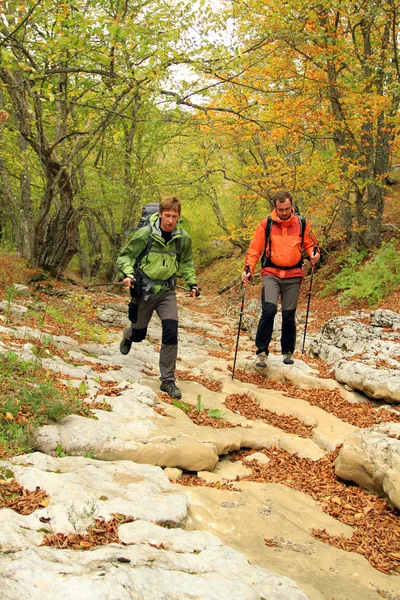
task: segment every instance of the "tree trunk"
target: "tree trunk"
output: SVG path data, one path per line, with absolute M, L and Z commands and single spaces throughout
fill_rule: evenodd
M 78 235 L 78 250 L 77 250 L 79 262 L 79 269 L 81 276 L 88 280 L 91 276 L 90 267 L 89 261 L 82 243 L 80 232 Z
M 89 277 L 96 277 L 99 275 L 102 263 L 102 249 L 100 240 L 96 226 L 94 221 L 91 217 L 87 216 L 84 219 L 84 224 L 86 231 L 87 235 L 87 239 L 89 244 L 88 261 L 89 261 L 88 267 Z
M 75 209 L 73 206 L 73 193 L 71 183 L 68 174 L 63 170 L 58 178 L 58 186 L 60 197 L 60 201 L 57 210 L 50 219 L 47 226 L 44 231 L 43 242 L 40 249 L 38 260 L 38 266 L 49 272 L 55 277 L 59 277 L 77 251 L 78 247 L 78 230 L 80 222 L 85 213 L 85 209 L 82 206 Z
M 15 245 L 18 253 L 29 262 L 33 262 L 34 244 L 34 226 L 32 206 L 31 202 L 30 189 L 28 165 L 24 162 L 25 166 L 20 176 L 20 181 L 19 198 L 14 192 L 10 183 L 4 164 L 0 164 L 2 176 L 4 196 L 7 201 L 7 215 L 12 224 Z
M 20 184 L 20 208 L 19 213 L 21 245 L 20 250 L 22 255 L 28 262 L 32 263 L 34 256 L 34 221 L 31 191 L 30 173 L 28 155 L 28 145 L 25 139 L 19 135 L 18 144 L 20 154 L 22 158 L 22 169 L 19 176 Z

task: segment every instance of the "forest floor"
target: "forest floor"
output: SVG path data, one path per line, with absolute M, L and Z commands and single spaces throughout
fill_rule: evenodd
M 23 260 L 3 253 L 0 257 L 0 298 L 5 304 L 3 323 L 8 326 L 24 325 L 43 332 L 43 336 L 37 342 L 38 356 L 49 349 L 63 360 L 71 360 L 64 351 L 51 346 L 50 336 L 66 335 L 83 342 L 92 341 L 102 344 L 102 336 L 113 330 L 102 326 L 97 315 L 97 309 L 105 304 L 126 302 L 126 293 L 119 288 L 95 288 L 88 290 L 81 284 L 43 278 L 38 270 L 28 269 Z M 321 490 L 321 499 L 332 497 L 333 504 L 328 506 L 326 512 L 336 518 L 338 509 L 335 503 L 342 493 L 347 500 L 351 491 L 358 513 L 373 503 L 375 512 L 366 519 L 364 529 L 358 528 L 363 544 L 363 555 L 375 569 L 386 575 L 399 572 L 399 559 L 394 547 L 399 525 L 397 513 L 391 510 L 381 498 L 369 495 L 356 486 L 352 488 L 337 481 L 333 474 L 332 464 L 335 457 L 333 453 L 323 460 L 315 462 L 318 468 L 326 468 L 326 472 L 317 471 L 315 477 L 320 481 L 324 480 L 327 487 Z M 213 266 L 199 271 L 199 284 L 207 300 L 206 304 L 191 302 L 191 310 L 211 320 L 225 332 L 222 340 L 230 352 L 209 351 L 209 355 L 227 362 L 227 369 L 231 368 L 236 333 L 234 329 L 242 294 L 239 278 L 243 257 L 234 256 L 214 262 Z M 259 395 L 264 388 L 281 392 L 290 397 L 303 399 L 346 423 L 352 423 L 360 427 L 367 427 L 375 422 L 376 412 L 368 403 L 357 404 L 351 412 L 349 406 L 330 390 L 300 390 L 291 382 L 272 381 L 254 373 L 249 380 L 247 372 L 237 369 L 238 386 L 249 383 L 260 388 Z M 372 307 L 363 302 L 343 307 L 337 294 L 325 297 L 319 294 L 333 267 L 328 263 L 314 273 L 311 303 L 312 319 L 309 324 L 310 333 L 317 331 L 329 318 L 355 310 L 370 311 Z M 267 480 L 265 472 L 252 481 L 281 483 L 306 493 L 311 484 L 306 477 L 314 461 L 293 457 L 293 465 L 290 458 L 282 448 L 265 452 L 269 461 L 277 461 L 279 474 L 273 481 Z M 256 420 L 267 419 L 269 423 L 290 434 L 309 436 L 307 432 L 299 431 L 298 419 L 266 410 L 254 414 L 254 407 L 246 393 L 228 395 L 230 402 L 239 402 L 241 412 L 245 408 L 250 412 L 247 418 Z M 28 285 L 31 294 L 28 303 L 34 308 L 20 318 L 11 314 L 11 304 L 21 302 L 13 287 L 17 283 Z M 193 505 L 207 506 L 209 489 L 214 490 L 218 483 L 206 483 L 195 475 L 190 475 L 179 484 L 194 487 L 191 495 L 204 493 L 206 500 Z M 213 391 L 218 381 L 212 381 L 181 369 L 176 373 L 185 387 L 193 382 Z M 374 596 L 384 597 L 390 600 L 399 600 L 398 590 L 393 593 L 391 586 L 398 588 L 397 580 L 385 579 Z M 360 551 L 353 547 L 355 538 L 349 541 L 329 537 L 323 540 L 351 553 Z M 400 290 L 396 290 L 380 307 L 400 312 Z M 246 289 L 246 303 L 252 299 L 259 301 L 260 279 L 255 277 L 256 282 Z M 308 276 L 303 283 L 299 307 L 306 310 L 310 280 Z M 269 549 L 268 560 L 274 559 L 273 549 L 280 543 L 278 536 L 264 541 Z M 13 420 L 20 426 L 31 415 L 24 409 Z M 304 361 L 320 367 L 319 377 L 324 377 L 322 362 L 302 357 Z M 109 381 L 110 387 L 104 393 L 111 397 L 118 394 L 115 383 Z M 189 334 L 203 335 L 205 346 L 207 337 L 212 338 L 206 331 L 201 334 L 196 330 L 186 329 Z M 250 342 L 244 332 L 242 342 L 250 355 Z M 13 338 L 12 343 L 22 348 L 27 340 Z M 246 452 L 232 457 L 235 461 L 246 461 Z M 282 562 L 282 548 L 278 547 L 276 555 L 277 563 Z M 0 333 L 0 341 L 6 345 L 9 340 L 6 333 Z M 234 285 L 221 294 L 217 291 L 233 281 Z M 222 322 L 231 314 L 229 329 L 225 329 Z M 203 422 L 196 424 L 209 426 L 211 421 L 202 415 Z M 163 411 L 168 410 L 165 397 L 161 396 Z M 109 410 L 108 404 L 103 404 L 92 409 Z M 4 397 L 10 396 L 3 380 Z M 343 513 L 344 522 L 353 517 Z M 357 422 L 350 421 L 354 411 Z M 199 414 L 194 409 L 193 414 L 198 420 Z M 10 492 L 14 499 L 16 492 L 13 488 Z M 323 595 L 328 600 L 332 599 L 333 595 Z M 298 349 L 295 358 L 302 358 Z M 231 409 L 236 412 L 237 406 L 232 404 Z M 395 414 L 391 420 L 398 420 Z M 66 299 L 70 308 L 66 309 Z

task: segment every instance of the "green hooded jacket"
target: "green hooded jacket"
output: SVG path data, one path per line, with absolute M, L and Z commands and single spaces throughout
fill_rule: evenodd
M 137 230 L 129 241 L 122 249 L 117 260 L 117 267 L 124 276 L 134 273 L 135 268 L 139 268 L 148 278 L 156 282 L 168 280 L 179 272 L 184 278 L 187 286 L 197 283 L 193 260 L 192 241 L 188 233 L 177 226 L 173 231 L 169 240 L 166 244 L 161 234 L 159 215 L 156 213 L 150 217 L 150 224 Z M 153 293 L 158 293 L 169 286 L 154 285 Z M 152 243 L 148 253 L 141 257 L 147 246 L 150 235 L 152 239 Z

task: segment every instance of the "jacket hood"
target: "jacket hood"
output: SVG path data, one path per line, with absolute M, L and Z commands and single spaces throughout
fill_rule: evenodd
M 162 238 L 162 234 L 160 226 L 160 218 L 157 212 L 150 216 L 149 222 L 152 229 L 152 234 L 156 234 Z M 171 233 L 171 238 L 181 236 L 181 231 L 177 224 Z

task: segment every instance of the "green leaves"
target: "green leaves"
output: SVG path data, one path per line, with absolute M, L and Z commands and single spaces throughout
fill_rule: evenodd
M 223 411 L 219 409 L 210 409 L 207 411 L 207 415 L 212 418 L 221 419 L 222 419 L 225 417 L 226 413 Z
M 375 305 L 400 285 L 400 256 L 397 241 L 394 237 L 390 242 L 385 242 L 372 258 L 368 259 L 365 250 L 352 251 L 344 258 L 342 270 L 332 278 L 331 282 L 325 287 L 325 291 L 341 291 L 341 300 L 344 305 L 350 304 L 357 301 L 366 299 L 370 305 Z
M 193 409 L 192 405 L 191 405 L 187 403 L 182 400 L 172 399 L 172 404 L 184 412 L 188 412 Z
M 201 394 L 197 395 L 197 401 L 196 408 L 197 412 L 202 412 L 204 410 L 204 406 L 201 401 Z
M 56 446 L 57 457 L 62 458 L 68 456 L 64 451 L 63 452 L 62 446 L 59 442 Z
M 88 414 L 88 410 L 78 397 L 76 390 L 72 388 L 64 388 L 54 382 L 50 374 L 45 371 L 34 361 L 26 361 L 21 359 L 14 353 L 0 354 L 0 387 L 2 391 L 2 396 L 0 400 L 0 446 L 2 451 L 14 453 L 29 451 L 32 447 L 34 432 L 38 427 L 51 421 L 60 419 L 70 414 L 78 412 Z

